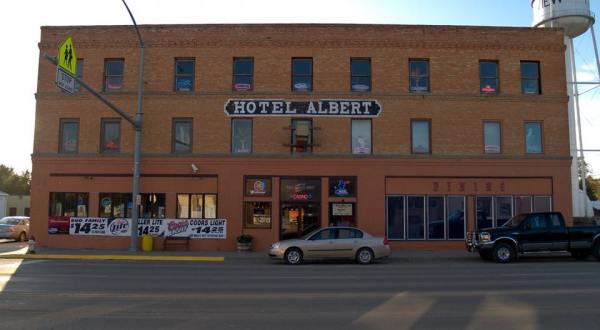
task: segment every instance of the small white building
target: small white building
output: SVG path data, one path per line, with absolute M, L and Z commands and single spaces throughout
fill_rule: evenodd
M 30 195 L 9 195 L 7 199 L 7 208 L 6 206 L 8 216 L 30 216 Z
M 7 214 L 7 206 L 8 194 L 4 193 L 5 192 L 0 191 L 0 218 L 5 217 Z

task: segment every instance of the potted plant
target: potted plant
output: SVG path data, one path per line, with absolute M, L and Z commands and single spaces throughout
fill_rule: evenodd
M 238 252 L 250 251 L 251 249 L 251 245 L 253 238 L 254 237 L 248 234 L 242 234 L 238 236 L 237 235 L 236 241 L 237 239 L 237 248 Z

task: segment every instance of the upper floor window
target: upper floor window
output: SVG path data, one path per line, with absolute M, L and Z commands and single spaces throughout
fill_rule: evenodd
M 77 58 L 77 66 L 76 77 L 80 79 L 83 79 L 84 67 L 84 59 Z M 81 89 L 81 85 L 76 81 L 75 82 L 75 91 L 79 91 Z
M 105 59 L 104 86 L 104 91 L 118 91 L 122 90 L 123 85 L 124 65 L 124 59 Z
M 312 91 L 313 85 L 312 87 L 313 64 L 312 58 L 292 58 L 292 91 Z
M 480 61 L 479 65 L 480 69 L 480 93 L 498 93 L 499 89 L 498 66 L 498 62 L 494 61 Z
M 411 120 L 411 132 L 412 154 L 424 154 L 431 153 L 430 140 L 430 120 Z
M 60 119 L 59 146 L 59 153 L 78 153 L 79 128 L 79 119 Z
M 101 124 L 101 146 L 100 151 L 103 153 L 118 153 L 120 150 L 120 119 L 102 119 Z
M 521 61 L 521 76 L 522 94 L 541 94 L 541 90 L 540 71 L 539 62 L 531 61 Z
M 311 120 L 299 119 L 292 119 L 292 153 L 307 154 L 312 152 L 312 144 L 313 136 L 312 138 L 313 129 Z
M 249 91 L 253 90 L 253 58 L 248 57 L 244 58 L 234 58 L 233 67 L 233 91 Z
M 172 128 L 172 153 L 192 153 L 192 132 L 193 126 L 192 119 L 188 118 L 181 118 L 177 119 L 173 119 Z
M 430 90 L 429 81 L 429 60 L 425 59 L 409 59 L 409 88 L 410 92 L 426 92 Z
M 175 91 L 193 91 L 194 89 L 195 59 L 175 59 Z
M 232 122 L 232 154 L 250 154 L 252 151 L 252 119 L 233 119 Z
M 370 58 L 351 58 L 351 91 L 371 91 L 371 62 Z
M 501 126 L 500 122 L 496 121 L 484 121 L 484 153 L 501 153 Z
M 371 120 L 363 120 L 352 120 L 352 154 L 371 154 Z
M 525 131 L 525 141 L 526 153 L 543 153 L 543 137 L 542 122 L 526 122 L 524 127 Z

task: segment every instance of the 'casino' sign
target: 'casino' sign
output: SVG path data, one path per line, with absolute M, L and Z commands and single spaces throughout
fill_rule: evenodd
M 269 100 L 237 100 L 229 99 L 224 107 L 224 112 L 230 117 L 276 116 L 318 117 L 316 116 L 331 117 L 378 117 L 383 109 L 377 100 L 335 100 L 301 101 Z

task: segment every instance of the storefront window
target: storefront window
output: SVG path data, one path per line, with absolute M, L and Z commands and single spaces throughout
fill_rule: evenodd
M 492 121 L 485 121 L 484 124 L 484 149 L 485 153 L 501 153 L 501 126 L 500 122 Z
M 246 228 L 271 228 L 271 220 L 272 222 L 271 214 L 272 214 L 270 202 L 245 202 L 245 221 L 244 223 Z
M 54 192 L 50 192 L 50 205 L 49 216 L 68 217 L 88 217 L 89 193 L 76 193 Z
M 492 197 L 488 196 L 476 196 L 476 221 L 477 229 L 489 228 L 493 227 L 493 214 L 492 209 L 493 211 L 492 205 L 493 201 Z
M 165 194 L 143 193 L 141 196 L 140 212 L 139 213 L 141 218 L 165 218 Z
M 464 239 L 465 231 L 465 196 L 447 196 L 447 219 L 448 235 L 448 239 Z
M 99 193 L 99 216 L 107 218 L 128 218 L 131 216 L 132 202 L 131 194 L 127 193 Z
M 551 212 L 552 210 L 551 201 L 551 197 L 549 196 L 534 196 L 534 212 Z
M 329 197 L 355 197 L 356 192 L 355 188 L 356 184 L 356 177 L 329 177 Z
M 512 216 L 512 196 L 495 196 L 495 218 L 496 222 L 495 226 L 500 227 L 504 225 Z
M 371 120 L 352 120 L 352 154 L 371 154 Z
M 245 195 L 251 197 L 258 197 L 262 196 L 266 197 L 271 196 L 271 178 L 265 177 L 258 177 L 254 178 L 245 178 Z
M 217 217 L 217 196 L 214 194 L 177 194 L 177 218 L 187 219 L 188 218 L 209 218 L 209 219 Z
M 387 214 L 387 235 L 388 239 L 397 240 L 404 240 L 404 209 L 404 196 L 388 196 L 386 200 L 387 202 L 386 212 Z
M 425 200 L 424 196 L 407 196 L 407 239 L 425 239 Z
M 542 138 L 542 124 L 539 122 L 526 122 L 525 125 L 525 135 L 526 153 L 542 153 L 543 149 Z
M 428 226 L 428 239 L 435 239 L 440 240 L 445 238 L 445 222 L 444 197 L 433 196 L 427 198 L 427 202 L 428 208 L 427 212 Z
M 281 201 L 287 201 L 306 202 L 313 201 L 320 202 L 320 179 L 281 179 Z
M 531 213 L 532 209 L 532 200 L 531 196 L 516 196 L 514 197 L 515 209 L 515 214 L 518 215 L 518 214 Z
M 232 119 L 232 154 L 250 154 L 252 151 L 252 119 Z
M 217 196 L 212 194 L 205 194 L 204 197 L 205 207 L 204 214 L 204 218 L 212 219 L 217 218 Z

